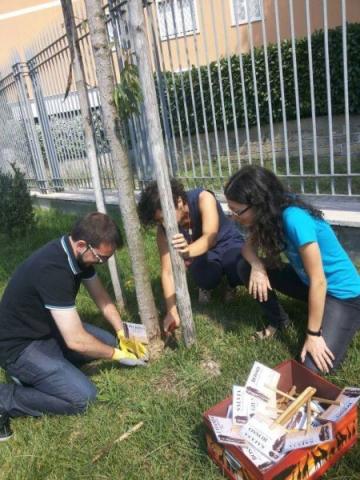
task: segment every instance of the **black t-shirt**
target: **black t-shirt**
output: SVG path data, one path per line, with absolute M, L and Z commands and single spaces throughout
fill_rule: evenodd
M 51 309 L 75 309 L 75 300 L 82 279 L 88 279 L 96 275 L 93 267 L 84 268 L 79 265 L 74 256 L 69 239 L 66 235 L 61 238 L 50 242 L 36 251 L 23 263 L 17 269 L 10 280 L 0 303 L 0 366 L 4 366 L 8 363 L 14 361 L 27 345 L 33 341 L 60 335 L 51 314 Z

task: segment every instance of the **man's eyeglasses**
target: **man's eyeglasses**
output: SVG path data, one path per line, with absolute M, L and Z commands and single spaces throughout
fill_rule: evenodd
M 241 216 L 247 211 L 251 208 L 251 205 L 248 205 L 248 206 L 242 209 L 236 210 L 231 210 L 231 215 L 233 215 L 239 217 Z
M 109 260 L 110 256 L 106 256 L 98 254 L 94 249 L 90 243 L 87 244 L 87 250 L 88 248 L 97 260 L 98 263 L 101 264 L 105 263 Z

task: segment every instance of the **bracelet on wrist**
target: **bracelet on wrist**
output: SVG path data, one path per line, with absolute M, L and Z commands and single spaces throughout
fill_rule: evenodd
M 306 335 L 314 336 L 318 336 L 318 337 L 322 336 L 322 328 L 321 328 L 317 331 L 310 330 L 309 327 L 306 332 L 308 334 Z

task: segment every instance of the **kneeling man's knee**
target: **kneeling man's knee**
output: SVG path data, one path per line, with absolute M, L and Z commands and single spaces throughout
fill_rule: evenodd
M 71 410 L 70 414 L 75 414 L 82 413 L 86 410 L 90 403 L 96 400 L 97 392 L 96 387 L 92 384 L 88 384 L 85 389 L 84 386 L 70 399 L 70 405 L 71 403 L 70 410 Z

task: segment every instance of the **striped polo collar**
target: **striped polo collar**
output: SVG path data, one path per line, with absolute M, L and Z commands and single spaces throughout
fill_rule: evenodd
M 69 238 L 69 236 L 65 235 L 61 238 L 61 245 L 67 256 L 69 265 L 74 275 L 80 274 L 82 270 L 81 270 L 77 261 L 74 255 Z

